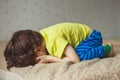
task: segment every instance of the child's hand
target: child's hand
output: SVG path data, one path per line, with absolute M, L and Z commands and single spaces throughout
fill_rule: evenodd
M 38 60 L 39 60 L 40 63 L 48 63 L 47 56 L 48 55 L 41 55 L 43 56 L 39 56 L 35 59 Z
M 64 61 L 61 59 L 53 56 L 47 55 L 41 55 L 43 56 L 39 56 L 36 58 L 36 62 L 37 61 L 41 63 L 49 63 L 60 62 Z

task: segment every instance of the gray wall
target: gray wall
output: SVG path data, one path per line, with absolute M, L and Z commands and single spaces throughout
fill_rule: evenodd
M 41 29 L 57 23 L 64 22 L 77 22 L 85 24 L 97 29 L 101 30 L 102 33 L 104 38 L 120 38 L 120 14 L 120 0 L 0 0 L 0 41 L 5 41 L 9 40 L 13 33 L 18 30 L 25 29 L 31 29 L 39 31 Z

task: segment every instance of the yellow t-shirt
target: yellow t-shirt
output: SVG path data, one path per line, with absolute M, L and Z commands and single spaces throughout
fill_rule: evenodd
M 82 24 L 74 23 L 62 23 L 58 24 L 48 27 L 44 29 L 40 30 L 41 35 L 43 36 L 46 42 L 46 47 L 48 51 L 49 54 L 53 56 L 55 56 L 59 58 L 61 58 L 63 54 L 64 50 L 68 43 L 69 44 L 74 48 L 76 48 L 76 46 L 82 41 L 86 39 L 86 36 L 87 38 L 90 34 L 90 28 L 87 26 Z

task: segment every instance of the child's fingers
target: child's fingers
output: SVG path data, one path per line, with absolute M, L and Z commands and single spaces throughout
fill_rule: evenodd
M 39 56 L 35 58 L 37 59 L 35 60 L 40 60 L 41 58 L 41 56 Z
M 41 55 L 43 56 L 39 56 L 35 59 L 39 59 L 38 60 L 46 57 L 46 55 Z
M 41 55 L 43 56 L 38 56 L 36 59 L 37 62 L 44 63 L 46 62 L 46 55 Z

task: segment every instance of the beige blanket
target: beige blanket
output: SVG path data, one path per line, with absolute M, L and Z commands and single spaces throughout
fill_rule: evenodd
M 21 68 L 12 68 L 12 70 L 11 71 L 16 73 L 18 74 L 26 80 L 120 80 L 120 43 L 119 41 L 115 42 L 117 41 L 110 41 L 114 43 L 114 52 L 116 55 L 115 57 L 100 59 L 96 59 L 87 61 L 83 61 L 75 64 L 70 63 L 70 62 L 57 63 L 43 64 L 39 64 L 41 63 L 34 65 L 36 66 L 32 66 Z M 5 58 L 1 57 L 4 55 L 2 53 L 0 60 L 0 68 L 6 70 L 4 61 L 2 60 Z M 4 45 L 4 43 L 0 43 L 2 44 L 2 49 L 0 49 L 1 50 L 3 51 L 5 43 Z

